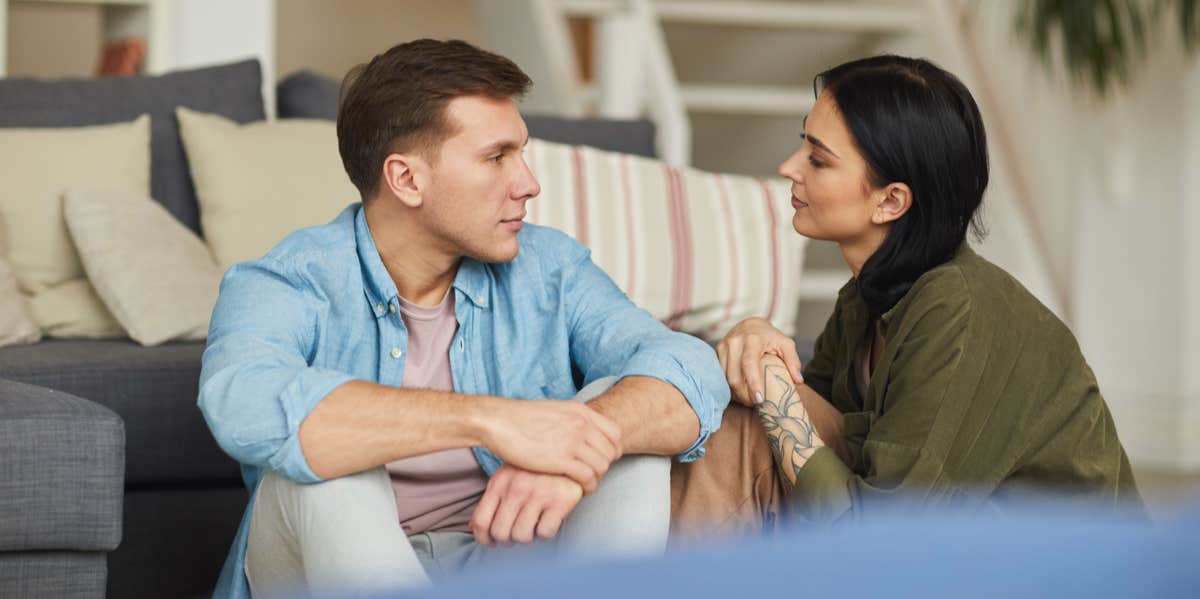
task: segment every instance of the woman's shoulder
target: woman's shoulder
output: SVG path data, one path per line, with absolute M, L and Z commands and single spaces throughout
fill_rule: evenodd
M 908 312 L 925 312 L 937 308 L 950 308 L 985 326 L 1000 325 L 1017 328 L 1041 328 L 1045 333 L 1058 334 L 1070 333 L 1057 316 L 1011 274 L 975 252 L 964 243 L 952 259 L 928 271 L 917 280 L 900 304 L 908 303 Z

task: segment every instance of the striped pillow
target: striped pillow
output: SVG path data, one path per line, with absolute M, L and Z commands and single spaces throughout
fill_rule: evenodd
M 591 249 L 594 262 L 607 272 L 632 300 L 672 328 L 715 342 L 739 321 L 750 316 L 767 317 L 778 329 L 792 335 L 798 303 L 798 283 L 806 240 L 791 227 L 790 190 L 787 181 L 708 173 L 694 169 L 671 166 L 659 160 L 531 139 L 525 157 L 542 187 L 541 195 L 528 204 L 528 221 L 564 231 Z

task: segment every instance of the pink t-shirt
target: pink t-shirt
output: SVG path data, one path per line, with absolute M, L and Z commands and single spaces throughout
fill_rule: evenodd
M 469 448 L 461 448 L 441 451 L 394 461 L 386 465 L 395 492 L 399 518 L 406 534 L 437 531 L 469 531 L 470 518 L 489 480 Z M 400 312 L 409 334 L 402 387 L 447 391 L 454 391 L 449 359 L 450 346 L 457 329 L 453 288 L 437 307 L 423 307 L 400 299 Z

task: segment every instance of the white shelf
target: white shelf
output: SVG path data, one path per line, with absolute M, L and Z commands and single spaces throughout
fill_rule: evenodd
M 814 103 L 812 91 L 803 87 L 779 86 L 759 86 L 704 84 L 682 84 L 681 95 L 686 106 L 690 111 L 748 114 L 771 114 L 790 115 L 805 114 L 810 111 Z
M 916 8 L 890 5 L 882 2 L 831 3 L 798 1 L 790 2 L 751 0 L 657 0 L 651 2 L 652 9 L 661 20 L 671 22 L 757 27 L 831 30 L 862 33 L 891 33 L 915 29 L 922 24 L 922 12 Z M 561 8 L 570 16 L 597 17 L 618 14 L 629 9 L 626 0 L 559 0 Z
M 680 0 L 654 2 L 654 8 L 663 21 L 738 26 L 833 30 L 849 32 L 898 32 L 917 28 L 922 22 L 922 12 L 916 9 L 873 2 L 839 3 Z
M 169 17 L 172 0 L 0 0 L 0 78 L 7 74 L 8 9 L 11 4 L 68 4 L 101 6 L 104 10 L 104 39 L 109 40 L 132 36 L 142 37 L 146 43 L 146 53 L 143 71 L 149 74 L 158 74 L 167 71 L 170 54 L 168 29 L 170 25 Z

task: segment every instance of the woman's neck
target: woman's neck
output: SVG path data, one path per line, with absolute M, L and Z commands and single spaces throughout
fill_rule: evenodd
M 861 237 L 851 241 L 838 241 L 844 260 L 856 279 L 860 276 L 863 267 L 868 259 L 882 246 L 887 234 L 887 229 L 882 228 L 870 230 Z

